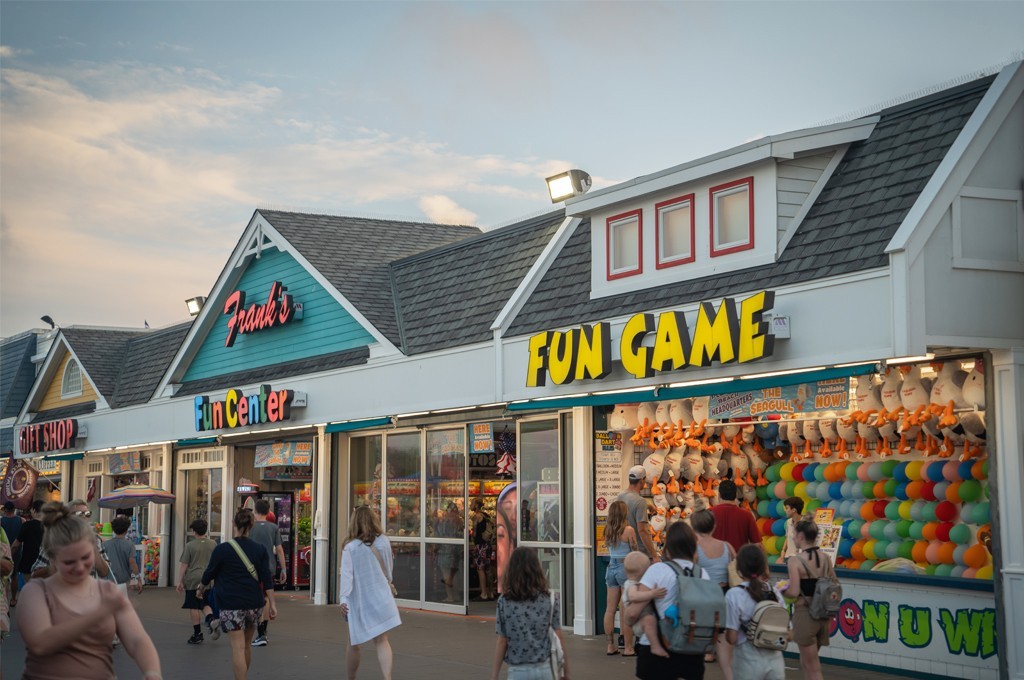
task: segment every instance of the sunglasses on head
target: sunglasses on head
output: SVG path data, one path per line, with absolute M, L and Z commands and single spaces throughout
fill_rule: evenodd
M 91 511 L 89 510 L 85 510 L 83 511 L 76 511 L 75 510 L 74 515 L 81 517 L 91 517 L 92 515 Z

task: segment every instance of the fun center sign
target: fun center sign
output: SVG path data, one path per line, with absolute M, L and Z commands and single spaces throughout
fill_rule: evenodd
M 762 316 L 774 306 L 774 292 L 762 291 L 737 302 L 732 298 L 723 298 L 716 309 L 712 302 L 700 302 L 692 332 L 682 311 L 670 311 L 659 314 L 637 313 L 626 322 L 618 339 L 622 367 L 636 378 L 650 378 L 657 373 L 677 371 L 693 366 L 705 367 L 716 361 L 722 364 L 754 361 L 773 355 L 774 336 L 769 333 L 769 325 Z M 612 371 L 612 333 L 609 321 L 563 331 L 545 331 L 530 337 L 526 386 L 531 387 L 545 386 L 549 375 L 554 384 L 562 385 L 578 380 L 597 380 L 607 377 Z
M 224 401 L 211 401 L 207 396 L 197 396 L 194 400 L 194 420 L 197 432 L 282 422 L 290 419 L 292 407 L 306 406 L 305 394 L 290 390 L 273 390 L 270 385 L 262 385 L 257 393 L 246 396 L 240 389 L 228 389 Z

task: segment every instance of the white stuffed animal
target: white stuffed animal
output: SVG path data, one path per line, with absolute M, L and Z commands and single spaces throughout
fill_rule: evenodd
M 968 402 L 963 398 L 962 390 L 968 376 L 957 361 L 947 361 L 942 363 L 930 391 L 930 409 L 936 418 L 925 423 L 926 428 L 933 423 L 939 432 L 933 433 L 929 428 L 929 433 L 935 436 L 941 433 L 943 440 L 939 452 L 939 457 L 948 457 L 953 454 L 953 449 L 964 442 L 964 431 L 959 425 L 959 418 L 955 411 L 968 409 Z
M 803 458 L 805 440 L 802 433 L 802 425 L 798 422 L 790 422 L 785 424 L 786 437 L 790 445 L 790 460 L 795 462 Z M 780 424 L 780 433 L 782 427 Z
M 962 388 L 962 395 L 967 404 L 976 410 L 961 414 L 960 419 L 967 441 L 963 455 L 964 459 L 977 457 L 983 454 L 986 442 L 985 407 L 985 391 L 984 364 L 981 359 L 977 359 Z
M 856 451 L 859 447 L 859 435 L 857 431 L 857 424 L 849 415 L 837 417 L 836 422 L 836 428 L 839 439 L 839 445 L 836 450 L 837 456 L 840 460 L 848 460 L 851 451 Z
M 749 466 L 749 474 L 753 477 L 755 486 L 765 486 L 769 483 L 763 473 L 767 468 L 768 464 L 752 445 L 743 445 L 741 449 L 744 455 L 747 457 Z
M 921 377 L 921 368 L 917 365 L 907 365 L 899 367 L 905 376 L 900 392 L 904 415 L 900 428 L 901 439 L 899 445 L 899 453 L 908 454 L 912 449 L 909 443 L 910 437 L 918 437 L 918 441 L 914 448 L 925 450 L 925 444 L 920 427 L 923 421 L 931 417 L 927 409 L 930 403 L 930 392 L 931 382 Z
M 669 449 L 664 458 L 664 465 L 662 477 L 662 481 L 669 482 L 668 477 L 670 476 L 676 479 L 681 479 L 681 467 L 686 450 L 686 446 L 680 446 Z
M 816 447 L 820 450 L 824 440 L 818 420 L 810 419 L 802 421 L 802 434 L 805 440 L 804 451 L 804 458 L 811 458 L 813 449 Z
M 880 395 L 880 387 L 875 381 L 875 376 L 871 375 L 861 375 L 857 377 L 857 384 L 855 392 L 857 405 L 853 417 L 858 423 L 858 432 L 862 446 L 857 451 L 857 457 L 863 459 L 868 458 L 871 453 L 867 448 L 867 443 L 874 443 L 879 441 L 880 437 L 878 429 L 874 424 L 878 415 L 884 408 Z
M 748 486 L 754 487 L 754 480 L 750 473 L 749 460 L 741 447 L 738 453 L 730 450 L 727 455 L 729 462 L 733 472 L 733 479 L 737 486 L 741 488 Z
M 612 412 L 608 415 L 608 426 L 609 430 L 621 432 L 632 432 L 637 428 L 639 421 L 637 417 L 638 409 L 638 404 L 618 404 L 613 406 Z
M 646 485 L 651 486 L 660 479 L 664 470 L 665 458 L 664 453 L 658 451 L 648 455 L 642 463 L 646 473 Z

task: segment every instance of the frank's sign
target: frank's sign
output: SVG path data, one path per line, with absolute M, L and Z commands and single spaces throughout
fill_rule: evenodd
M 641 313 L 632 316 L 625 324 L 618 339 L 621 364 L 625 370 L 637 378 L 649 378 L 660 372 L 678 371 L 691 366 L 706 367 L 713 363 L 748 362 L 772 356 L 775 340 L 762 316 L 773 308 L 774 292 L 762 291 L 737 302 L 732 298 L 723 298 L 717 308 L 710 302 L 700 302 L 691 332 L 683 312 L 670 311 L 659 314 Z M 532 336 L 529 341 L 527 387 L 545 386 L 549 375 L 553 383 L 561 385 L 578 380 L 597 380 L 608 376 L 612 369 L 612 336 L 610 322 L 600 322 L 564 331 L 545 331 Z

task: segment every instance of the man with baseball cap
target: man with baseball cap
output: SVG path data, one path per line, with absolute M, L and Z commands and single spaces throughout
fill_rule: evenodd
M 627 507 L 627 520 L 639 538 L 639 549 L 653 560 L 657 557 L 657 552 L 650 532 L 647 507 L 647 503 L 640 494 L 646 483 L 646 469 L 640 465 L 635 465 L 628 471 L 628 486 L 616 499 L 624 502 Z

